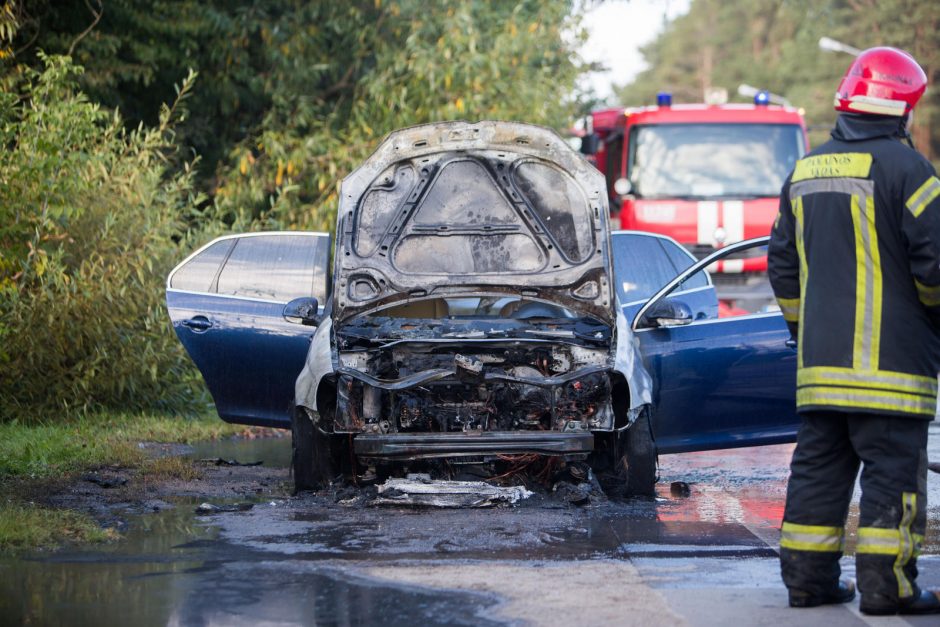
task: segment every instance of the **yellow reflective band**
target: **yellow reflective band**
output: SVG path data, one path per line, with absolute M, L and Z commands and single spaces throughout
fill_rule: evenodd
M 866 527 L 859 527 L 856 553 L 863 554 L 898 555 L 901 551 L 901 532 L 897 529 L 889 529 Z M 911 534 L 914 545 L 913 555 L 919 555 L 924 536 L 924 534 Z
M 906 413 L 929 416 L 934 416 L 936 408 L 936 399 L 918 395 L 898 393 L 881 390 L 873 390 L 851 387 L 819 386 L 810 386 L 797 389 L 797 407 L 818 406 L 832 406 Z
M 799 322 L 800 303 L 802 299 L 798 298 L 794 298 L 790 299 L 777 297 L 776 299 L 784 319 L 789 322 Z
M 913 595 L 912 585 L 904 573 L 904 568 L 912 557 L 915 549 L 915 542 L 910 530 L 916 515 L 916 493 L 903 492 L 902 497 L 903 514 L 899 527 L 900 550 L 894 564 L 894 570 L 898 583 L 899 598 L 905 598 Z
M 853 194 L 850 198 L 851 215 L 853 223 L 855 236 L 854 241 L 855 246 L 856 270 L 854 333 L 853 362 L 853 367 L 857 369 L 870 366 L 870 364 L 862 365 L 861 360 L 864 350 L 863 346 L 865 315 L 865 304 L 867 269 L 865 254 L 862 239 L 862 219 L 857 197 Z
M 880 115 L 903 116 L 906 104 L 901 101 L 883 99 L 865 96 L 852 96 L 846 104 L 851 111 Z M 837 108 L 841 105 L 837 96 L 835 103 Z
M 871 264 L 870 270 L 872 291 L 871 298 L 871 343 L 870 347 L 871 355 L 870 367 L 874 370 L 879 369 L 880 357 L 880 348 L 883 307 L 883 277 L 882 266 L 880 258 L 879 241 L 875 223 L 875 205 L 873 196 L 865 196 L 865 214 L 867 218 L 867 240 L 869 248 L 869 257 Z
M 808 266 L 805 254 L 803 238 L 804 219 L 803 208 L 803 199 L 801 195 L 793 201 L 793 208 L 795 220 L 795 236 L 799 262 L 800 290 L 800 304 L 798 318 L 804 320 L 804 312 L 806 288 L 808 280 Z M 803 336 L 805 325 L 800 323 L 798 330 L 797 363 L 798 368 L 803 368 Z
M 872 155 L 867 153 L 836 153 L 807 157 L 797 161 L 791 181 L 795 182 L 809 179 L 830 178 L 868 178 L 872 162 Z
M 797 387 L 818 385 L 850 387 L 855 386 L 871 388 L 936 397 L 938 390 L 937 378 L 884 370 L 870 371 L 863 371 L 842 367 L 813 366 L 800 369 L 797 375 Z
M 930 203 L 940 195 L 940 180 L 936 176 L 932 176 L 917 190 L 908 199 L 905 204 L 915 218 L 919 217 Z
M 900 552 L 900 533 L 898 529 L 889 529 L 870 527 L 859 527 L 858 532 L 858 539 L 856 551 L 859 554 L 898 555 Z
M 814 526 L 783 522 L 781 529 L 780 547 L 792 550 L 824 552 L 841 552 L 844 547 L 844 527 Z
M 874 199 L 870 196 L 862 196 L 852 195 L 850 203 L 855 235 L 856 273 L 856 289 L 853 364 L 853 368 L 869 370 L 877 369 L 879 360 L 881 328 L 882 275 L 877 235 L 875 228 Z M 860 204 L 860 200 L 864 200 L 864 206 Z
M 928 307 L 940 306 L 940 286 L 927 286 L 915 280 L 915 284 L 920 302 L 924 305 Z

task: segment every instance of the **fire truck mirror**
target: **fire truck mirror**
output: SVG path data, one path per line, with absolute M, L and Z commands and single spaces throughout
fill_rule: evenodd
M 599 148 L 600 140 L 599 136 L 594 133 L 589 133 L 581 137 L 580 153 L 587 155 L 593 155 L 597 153 Z

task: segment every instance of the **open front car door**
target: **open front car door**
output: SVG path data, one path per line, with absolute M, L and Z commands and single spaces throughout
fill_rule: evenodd
M 645 365 L 653 380 L 652 421 L 659 452 L 670 453 L 771 444 L 794 441 L 799 423 L 795 407 L 796 349 L 783 318 L 772 302 L 772 292 L 765 290 L 765 305 L 750 313 L 733 317 L 695 316 L 696 304 L 683 301 L 684 286 L 716 261 L 758 246 L 765 246 L 770 238 L 762 237 L 727 246 L 687 268 L 650 298 L 634 316 L 632 327 L 640 343 Z
M 269 232 L 227 236 L 216 239 L 192 254 L 169 274 L 166 291 L 168 310 L 178 337 L 203 375 L 221 418 L 230 422 L 289 428 L 295 379 L 302 369 L 311 338 L 320 319 L 328 292 L 330 234 L 301 232 Z

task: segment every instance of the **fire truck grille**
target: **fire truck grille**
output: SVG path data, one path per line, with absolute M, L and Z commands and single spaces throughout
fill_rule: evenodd
M 715 248 L 709 245 L 701 244 L 693 244 L 685 246 L 697 259 L 701 259 L 705 257 L 715 251 Z
M 724 273 L 718 272 L 711 274 L 712 281 L 716 288 L 719 289 L 724 287 L 743 286 L 748 285 L 749 281 L 749 275 L 740 273 Z
M 694 255 L 697 259 L 701 259 L 715 252 L 716 248 L 710 245 L 704 244 L 690 244 L 685 246 L 690 253 Z M 735 259 L 756 258 L 766 256 L 767 252 L 766 246 L 761 246 L 752 248 L 742 252 L 731 255 L 730 259 Z

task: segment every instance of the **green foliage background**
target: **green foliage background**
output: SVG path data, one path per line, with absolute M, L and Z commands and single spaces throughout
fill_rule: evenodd
M 573 50 L 578 44 L 577 7 L 569 2 L 500 1 L 478 2 L 398 0 L 394 1 L 309 2 L 297 0 L 112 0 L 60 3 L 49 0 L 5 0 L 0 7 L 0 170 L 0 418 L 46 419 L 104 408 L 188 410 L 206 400 L 199 379 L 173 335 L 163 301 L 163 279 L 174 264 L 195 247 L 221 232 L 272 228 L 332 230 L 339 181 L 374 149 L 385 133 L 403 126 L 443 119 L 514 119 L 564 127 L 575 105 L 570 96 L 579 70 Z

